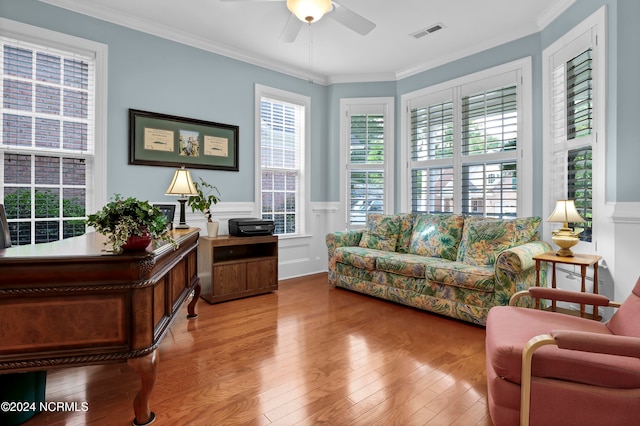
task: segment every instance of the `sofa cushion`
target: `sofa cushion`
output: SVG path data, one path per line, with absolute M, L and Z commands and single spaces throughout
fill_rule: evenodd
M 410 254 L 390 253 L 383 256 L 378 257 L 376 261 L 376 269 L 382 271 L 388 272 L 409 277 L 424 279 L 425 275 L 425 266 L 437 260 L 434 258 Z
M 515 232 L 515 238 L 514 245 L 520 245 L 525 244 L 531 241 L 539 240 L 539 235 L 538 228 L 541 221 L 541 217 L 526 217 L 522 218 L 513 219 L 516 227 Z
M 464 227 L 462 239 L 457 255 L 457 261 L 477 266 L 490 266 L 494 265 L 497 257 L 503 251 L 515 245 L 515 222 L 511 220 L 490 219 L 470 217 L 466 217 Z
M 400 214 L 399 217 L 400 222 L 400 226 L 396 249 L 398 253 L 410 253 L 410 247 L 414 217 L 414 213 L 407 213 L 405 214 Z
M 425 256 L 442 258 L 450 260 L 456 260 L 459 244 L 461 239 L 464 222 L 463 216 L 451 214 L 420 214 L 415 217 L 414 222 L 409 253 Z
M 341 247 L 336 249 L 335 254 L 337 263 L 342 263 L 363 269 L 374 270 L 376 266 L 376 257 L 384 255 L 389 252 L 359 247 Z
M 603 323 L 560 313 L 508 306 L 497 306 L 490 310 L 487 321 L 486 353 L 494 370 L 498 375 L 511 382 L 521 384 L 522 351 L 525 344 L 532 338 L 538 335 L 547 334 L 552 330 L 569 330 L 605 334 L 611 334 Z M 635 358 L 560 349 L 553 345 L 548 345 L 536 350 L 532 367 L 532 376 L 558 379 L 567 381 L 614 388 L 640 388 L 640 360 Z M 526 324 L 526 327 L 513 327 L 513 324 Z
M 425 276 L 427 281 L 452 286 L 487 291 L 493 291 L 495 283 L 494 267 L 488 267 L 471 265 L 459 262 L 440 259 L 434 259 L 434 261 L 425 266 Z
M 396 248 L 400 226 L 400 215 L 392 215 L 370 214 L 367 220 L 367 224 L 359 244 L 360 247 L 394 252 Z

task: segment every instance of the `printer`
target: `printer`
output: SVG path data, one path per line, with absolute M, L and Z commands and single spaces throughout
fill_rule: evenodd
M 234 218 L 228 220 L 229 231 L 230 235 L 242 237 L 249 236 L 255 236 L 272 235 L 275 229 L 274 221 L 255 218 Z

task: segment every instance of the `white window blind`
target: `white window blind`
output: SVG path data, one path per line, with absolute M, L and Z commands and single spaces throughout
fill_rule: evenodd
M 48 242 L 83 234 L 85 230 L 84 220 L 87 208 L 87 181 L 93 173 L 94 156 L 95 88 L 95 56 L 67 51 L 1 36 L 2 49 L 1 67 L 3 102 L 1 107 L 0 174 L 2 178 L 0 189 L 9 224 L 12 243 L 18 245 Z
M 550 97 L 552 104 L 553 155 L 552 168 L 552 193 L 554 199 L 573 199 L 580 215 L 587 221 L 576 225 L 584 229 L 579 238 L 587 243 L 592 241 L 593 231 L 592 151 L 593 143 L 593 84 L 592 61 L 591 32 L 578 39 L 576 48 L 580 48 L 578 54 L 560 54 L 555 58 L 551 81 L 553 93 Z
M 522 190 L 519 186 L 518 175 L 522 159 L 519 135 L 524 131 L 519 116 L 521 97 L 521 70 L 499 73 L 475 80 L 469 78 L 439 85 L 432 90 L 426 89 L 414 96 L 407 96 L 406 106 L 409 122 L 407 133 L 409 140 L 409 173 L 411 185 L 411 209 L 415 212 L 442 213 L 461 213 L 471 215 L 502 217 L 517 216 Z
M 384 137 L 385 131 L 384 114 L 378 113 L 371 114 L 363 113 L 350 114 L 349 172 L 349 221 L 351 225 L 364 225 L 368 213 L 382 213 L 384 209 L 384 164 L 385 156 Z
M 340 177 L 342 190 L 341 197 L 344 201 L 343 208 L 346 229 L 357 229 L 365 226 L 369 213 L 393 213 L 393 146 L 394 124 L 393 115 L 394 99 L 386 97 L 372 98 L 341 98 L 340 103 L 341 118 L 340 122 L 341 136 Z
M 262 97 L 260 104 L 260 113 L 261 133 L 260 137 L 261 161 L 261 210 L 262 218 L 274 221 L 276 234 L 294 234 L 299 233 L 301 209 L 300 197 L 301 153 L 303 142 L 305 109 L 303 105 Z

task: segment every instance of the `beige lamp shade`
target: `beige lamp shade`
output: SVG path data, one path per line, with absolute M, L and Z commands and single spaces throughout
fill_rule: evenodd
M 554 210 L 547 220 L 549 222 L 557 222 L 565 224 L 564 227 L 567 227 L 567 223 L 585 222 L 585 220 L 581 217 L 576 208 L 573 200 L 558 200 Z
M 194 185 L 189 171 L 183 167 L 180 169 L 176 170 L 172 181 L 167 190 L 165 195 L 177 195 L 181 196 L 188 195 L 197 195 L 196 189 Z
M 579 232 L 576 232 L 568 227 L 568 223 L 585 222 L 576 209 L 575 204 L 573 200 L 558 200 L 554 210 L 547 220 L 549 222 L 558 222 L 563 224 L 563 227 L 552 232 L 552 241 L 561 248 L 556 253 L 558 256 L 569 257 L 575 256 L 570 249 L 579 242 Z
M 190 175 L 190 172 L 183 167 L 175 171 L 173 179 L 167 190 L 165 195 L 179 195 L 178 201 L 180 204 L 180 212 L 179 223 L 174 227 L 177 229 L 187 229 L 190 227 L 186 222 L 185 204 L 187 200 L 187 196 L 193 195 L 197 195 L 197 191 Z
M 323 15 L 331 10 L 332 4 L 331 0 L 287 0 L 287 8 L 301 20 L 301 21 L 311 23 L 317 21 L 322 18 Z

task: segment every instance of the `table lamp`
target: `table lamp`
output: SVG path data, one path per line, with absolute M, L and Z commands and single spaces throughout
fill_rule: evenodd
M 172 181 L 167 190 L 165 195 L 177 195 L 179 196 L 178 200 L 180 204 L 180 213 L 179 224 L 174 228 L 179 229 L 186 229 L 190 227 L 186 223 L 185 204 L 189 195 L 197 195 L 197 192 L 190 175 L 190 173 L 183 165 L 181 169 L 176 170 Z
M 568 227 L 568 222 L 585 222 L 576 209 L 575 204 L 573 200 L 558 200 L 554 210 L 547 220 L 549 222 L 556 222 L 563 223 L 563 227 L 552 232 L 552 241 L 561 248 L 555 255 L 566 257 L 571 257 L 575 254 L 569 249 L 579 242 L 579 235 L 581 231 L 577 232 Z

